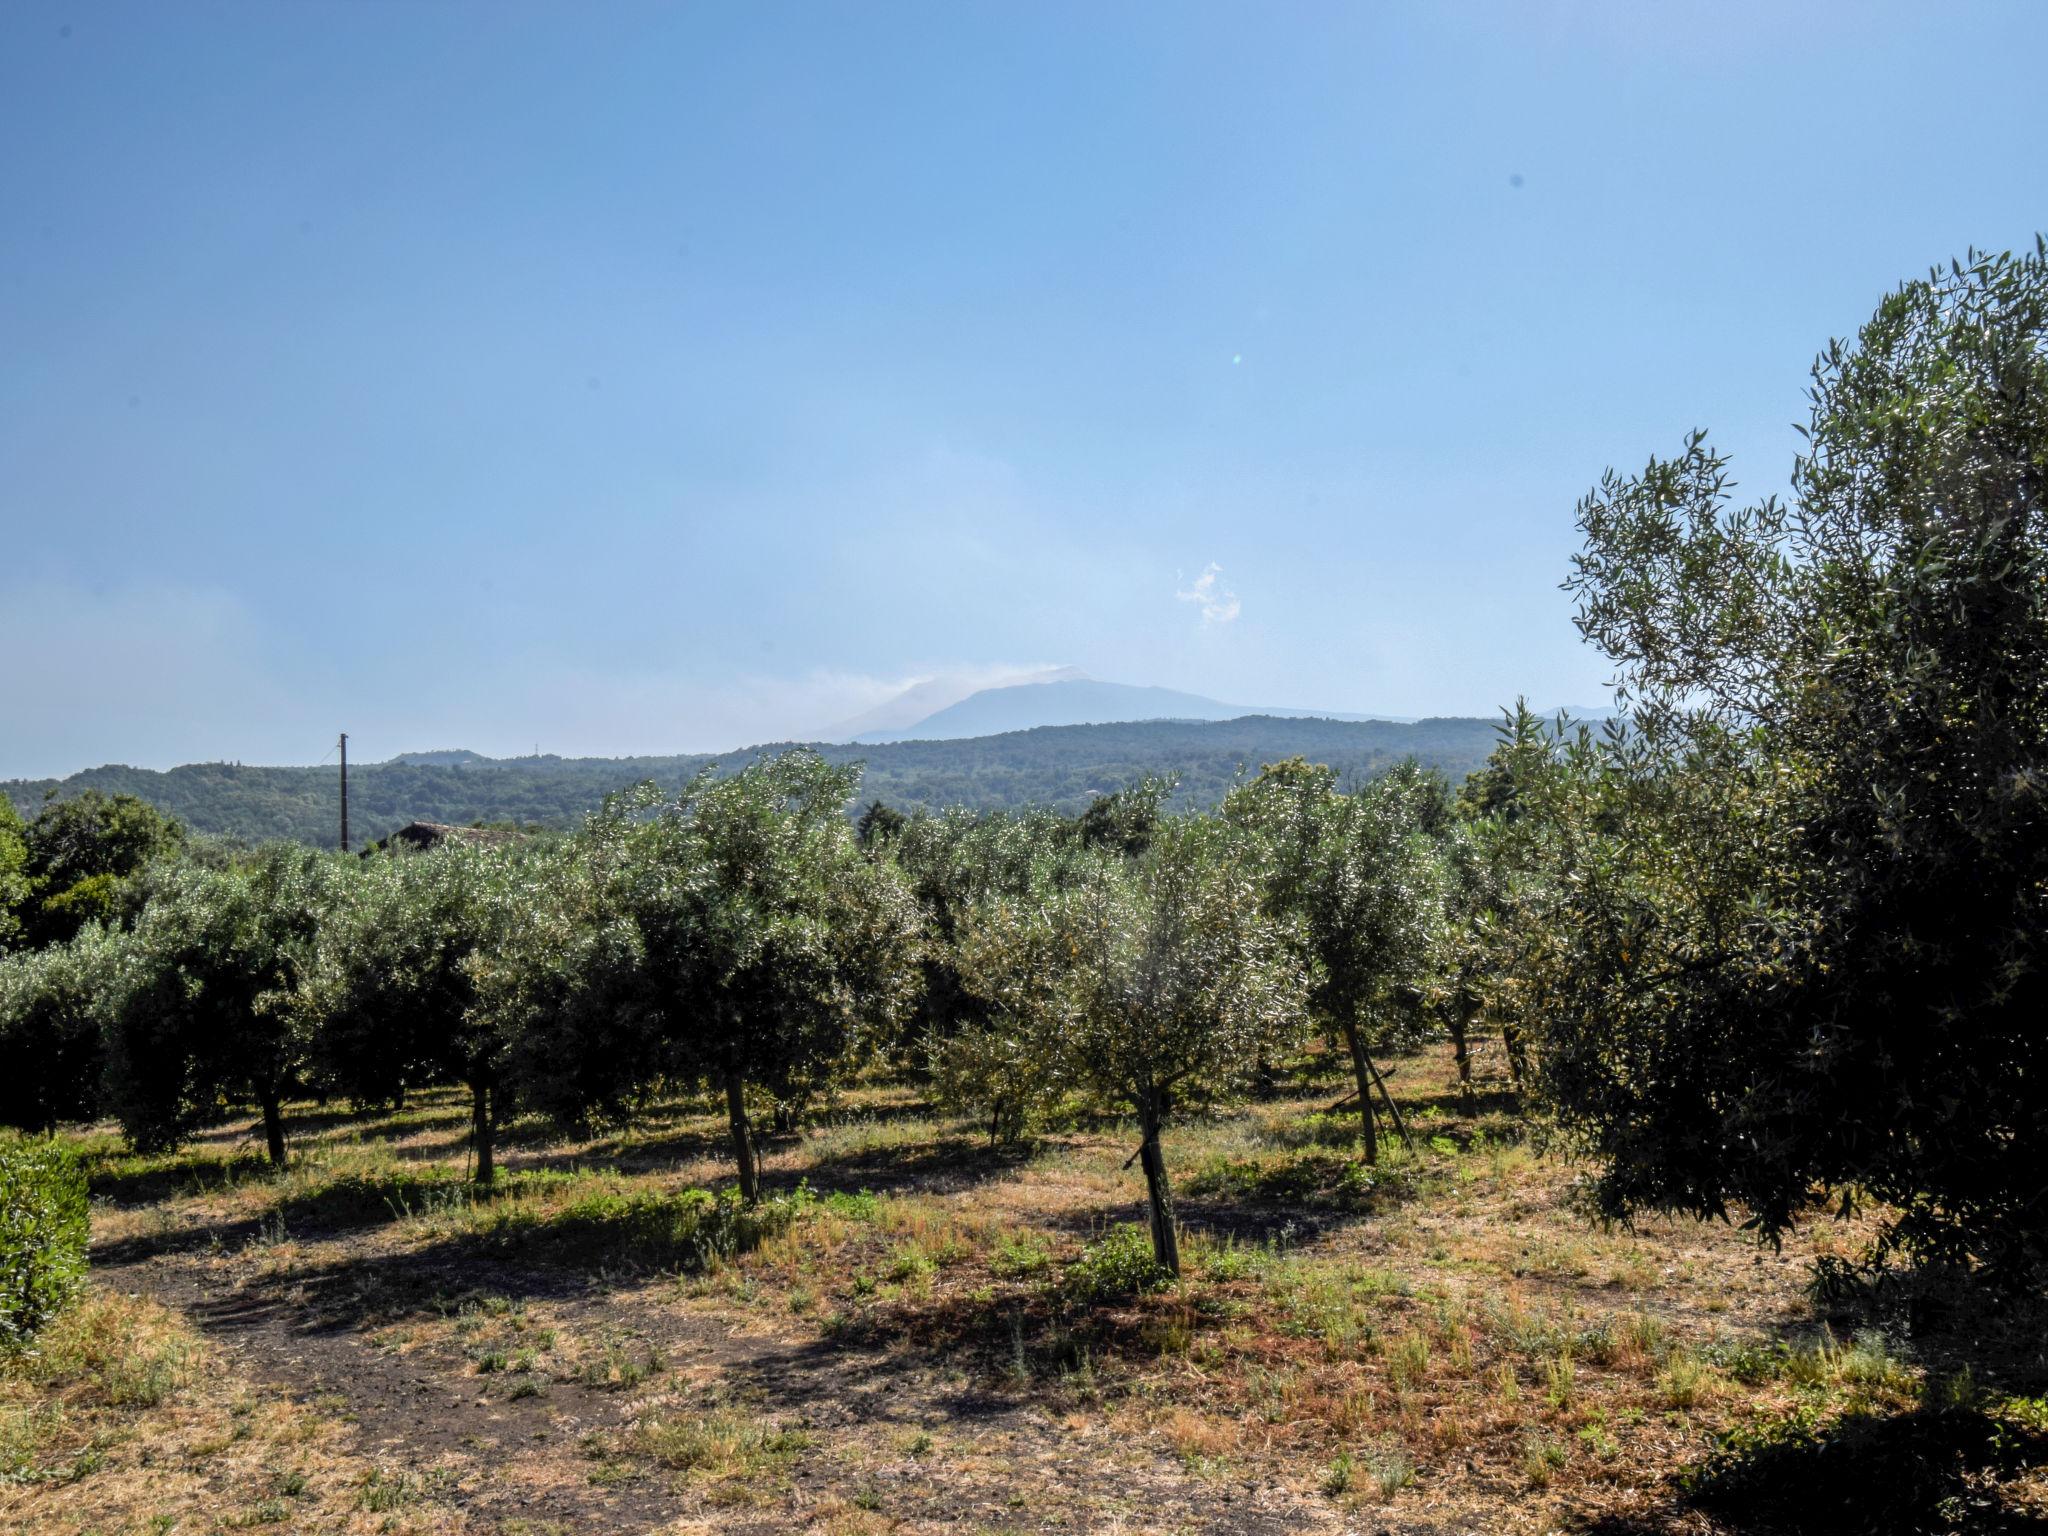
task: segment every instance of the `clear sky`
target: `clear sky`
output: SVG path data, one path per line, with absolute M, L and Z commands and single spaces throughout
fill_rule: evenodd
M 310 763 L 346 728 L 361 759 L 432 747 L 604 754 L 726 747 L 812 732 L 926 673 L 1053 664 L 1245 702 L 1418 715 L 1600 699 L 1605 665 L 1577 641 L 1564 594 L 1574 501 L 1609 463 L 1631 467 L 1707 425 L 1755 491 L 1784 484 L 1813 352 L 1862 321 L 1887 287 L 1970 245 L 2012 247 L 2048 225 L 2048 4 L 1383 5 L 372 3 L 12 4 L 0 28 L 0 776 L 212 759 Z

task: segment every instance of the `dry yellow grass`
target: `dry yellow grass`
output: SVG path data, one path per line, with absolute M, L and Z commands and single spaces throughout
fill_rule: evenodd
M 190 1530 L 201 1518 L 213 1529 L 277 1525 L 314 1532 L 389 1532 L 462 1531 L 467 1526 L 458 1509 L 414 1499 L 388 1509 L 373 1508 L 377 1469 L 352 1454 L 344 1427 L 241 1377 L 176 1314 L 152 1302 L 96 1288 L 45 1332 L 36 1353 L 0 1365 L 0 1529 L 35 1533 Z

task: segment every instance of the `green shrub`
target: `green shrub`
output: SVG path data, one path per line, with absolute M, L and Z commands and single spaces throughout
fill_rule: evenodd
M 73 1156 L 53 1142 L 17 1137 L 0 1140 L 0 1351 L 27 1348 L 41 1328 L 72 1298 L 85 1273 L 88 1236 L 86 1181 Z
M 1156 1261 L 1148 1231 L 1135 1223 L 1109 1229 L 1098 1240 L 1087 1245 L 1082 1255 L 1066 1268 L 1060 1287 L 1067 1299 L 1082 1306 L 1130 1298 L 1163 1285 L 1174 1277 Z

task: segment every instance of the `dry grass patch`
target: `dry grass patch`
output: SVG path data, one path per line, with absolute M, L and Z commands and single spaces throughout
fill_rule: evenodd
M 274 1394 L 251 1389 L 235 1377 L 177 1315 L 155 1303 L 95 1288 L 44 1332 L 37 1352 L 0 1361 L 0 1524 L 39 1532 L 185 1529 L 196 1518 L 230 1530 L 276 1524 L 309 1531 L 348 1531 L 355 1516 L 355 1472 L 339 1426 Z M 402 1522 L 393 1531 L 429 1528 Z

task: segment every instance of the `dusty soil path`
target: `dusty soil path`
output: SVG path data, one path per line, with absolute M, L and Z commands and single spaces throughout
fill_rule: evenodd
M 1196 1476 L 1150 1445 L 1119 1434 L 1098 1415 L 1063 1415 L 1030 1397 L 1007 1393 L 954 1362 L 903 1349 L 868 1349 L 819 1337 L 731 1298 L 685 1297 L 671 1281 L 610 1286 L 472 1254 L 453 1260 L 394 1250 L 376 1233 L 356 1230 L 306 1236 L 270 1251 L 189 1245 L 151 1254 L 115 1247 L 95 1266 L 104 1284 L 151 1297 L 182 1312 L 225 1353 L 238 1373 L 349 1424 L 363 1466 L 460 1515 L 468 1530 L 512 1533 L 730 1531 L 1248 1533 L 1267 1536 L 1346 1529 L 1345 1521 L 1278 1485 Z M 631 1454 L 634 1426 L 646 1413 L 716 1404 L 731 1416 L 799 1431 L 804 1447 L 767 1475 L 708 1481 Z M 461 1331 L 481 1297 L 513 1310 L 529 1332 L 575 1342 L 585 1364 L 523 1375 L 480 1368 Z M 607 1379 L 591 1362 L 603 1355 L 629 1367 Z

